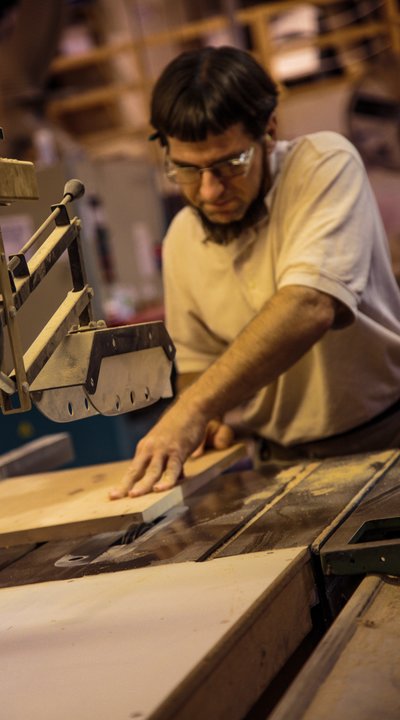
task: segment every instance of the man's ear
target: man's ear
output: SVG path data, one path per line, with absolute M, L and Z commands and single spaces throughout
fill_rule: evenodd
M 275 112 L 273 112 L 270 116 L 267 123 L 266 130 L 266 134 L 267 140 L 274 141 L 276 140 L 277 130 L 277 116 Z

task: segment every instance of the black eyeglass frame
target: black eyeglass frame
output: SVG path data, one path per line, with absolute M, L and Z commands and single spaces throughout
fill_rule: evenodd
M 200 183 L 202 173 L 206 171 L 210 171 L 220 180 L 228 180 L 235 177 L 248 174 L 254 157 L 255 145 L 251 145 L 248 149 L 242 152 L 237 156 L 216 162 L 209 166 L 201 167 L 186 165 L 179 165 L 166 156 L 164 162 L 164 168 L 167 178 L 172 182 L 179 185 Z

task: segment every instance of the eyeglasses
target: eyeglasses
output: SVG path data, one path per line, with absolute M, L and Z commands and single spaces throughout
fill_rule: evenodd
M 221 180 L 228 180 L 231 178 L 242 175 L 247 175 L 253 159 L 255 147 L 251 146 L 250 148 L 239 155 L 228 159 L 217 162 L 207 167 L 199 167 L 187 165 L 179 165 L 174 162 L 168 157 L 165 160 L 165 168 L 166 176 L 173 182 L 179 184 L 192 184 L 199 183 L 203 172 L 208 171 L 212 172 L 215 177 Z

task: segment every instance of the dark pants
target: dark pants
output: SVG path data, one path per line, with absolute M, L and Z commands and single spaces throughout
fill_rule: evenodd
M 374 418 L 359 426 L 349 431 L 323 439 L 286 447 L 275 442 L 260 437 L 256 442 L 256 449 L 254 461 L 254 466 L 258 468 L 271 460 L 291 464 L 306 458 L 313 459 L 319 459 L 336 456 L 380 451 L 392 448 L 400 448 L 400 400 L 389 408 Z

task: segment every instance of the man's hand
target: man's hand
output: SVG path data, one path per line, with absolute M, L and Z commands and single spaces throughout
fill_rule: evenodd
M 197 414 L 188 412 L 181 400 L 172 406 L 145 437 L 138 443 L 136 453 L 128 470 L 120 485 L 110 491 L 110 499 L 117 499 L 125 496 L 136 497 L 152 491 L 163 491 L 171 488 L 176 484 L 182 473 L 184 463 L 191 454 L 196 457 L 200 456 L 207 446 L 222 449 L 230 446 L 234 438 L 233 430 L 218 420 L 213 420 L 208 423 Z
M 127 495 L 133 497 L 139 496 L 151 491 L 161 491 L 169 489 L 175 485 L 182 472 L 184 462 L 191 453 L 200 443 L 206 430 L 207 422 L 199 414 L 191 418 L 182 401 L 178 400 L 163 416 L 150 431 L 138 443 L 135 455 L 120 486 L 111 490 L 109 499 L 117 499 Z
M 110 493 L 111 498 L 142 495 L 151 490 L 166 490 L 175 485 L 182 472 L 184 462 L 194 452 L 201 454 L 205 437 L 209 434 L 213 418 L 220 416 L 253 397 L 260 388 L 265 387 L 296 363 L 334 325 L 337 311 L 337 301 L 329 295 L 304 286 L 285 286 L 276 293 L 222 354 L 200 377 L 187 388 L 172 407 L 140 442 L 129 470 L 121 485 Z M 217 431 L 211 434 L 215 448 L 225 432 L 226 426 L 217 423 Z
M 231 446 L 234 441 L 234 431 L 230 426 L 225 424 L 219 419 L 213 419 L 208 423 L 204 437 L 201 443 L 191 455 L 191 457 L 196 458 L 204 454 L 205 448 L 225 449 Z

